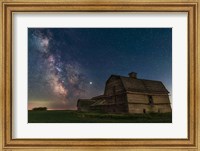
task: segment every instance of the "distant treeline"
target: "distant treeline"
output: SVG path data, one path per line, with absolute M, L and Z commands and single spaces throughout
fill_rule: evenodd
M 38 107 L 31 109 L 33 110 L 37 110 L 42 111 L 40 110 L 44 111 L 42 110 L 47 110 L 47 107 Z

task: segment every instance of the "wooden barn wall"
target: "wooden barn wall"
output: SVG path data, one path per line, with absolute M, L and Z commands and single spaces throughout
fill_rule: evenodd
M 98 112 L 113 113 L 127 113 L 128 111 L 127 104 L 116 104 L 118 105 L 112 104 L 114 105 L 105 105 L 91 106 L 90 109 L 91 111 Z
M 162 113 L 167 112 L 172 112 L 172 109 L 170 104 L 166 104 L 162 105 L 156 105 L 156 107 L 160 110 L 158 111 Z
M 106 99 L 109 104 L 122 104 L 127 103 L 127 99 L 126 94 L 121 94 L 119 95 L 115 95 L 114 97 L 114 95 L 110 97 L 107 97 Z
M 149 103 L 149 100 L 148 95 L 144 95 L 140 94 L 142 95 L 136 94 L 127 94 L 128 102 L 135 103 Z M 169 98 L 167 95 L 152 95 L 153 101 L 155 103 L 163 103 L 167 104 L 165 103 L 170 103 Z
M 109 96 L 114 95 L 114 90 L 115 88 L 115 93 L 120 93 L 124 91 L 124 88 L 122 83 L 120 79 L 116 77 L 112 77 L 111 80 L 110 78 L 106 85 L 105 90 L 105 95 Z
M 162 95 L 164 96 L 152 96 L 153 98 L 153 102 L 156 103 L 170 103 L 169 98 L 167 95 Z
M 149 103 L 148 96 L 147 95 L 143 95 L 131 94 L 127 94 L 127 96 L 128 102 L 133 103 Z
M 143 113 L 143 109 L 145 109 L 149 107 L 147 105 L 139 104 L 128 104 L 129 113 Z
M 118 95 L 114 97 L 116 105 L 117 104 L 122 104 L 127 103 L 126 94 L 120 94 L 122 95 Z M 116 98 L 115 99 L 115 97 L 116 97 Z
M 149 113 L 153 112 L 154 113 L 165 113 L 173 111 L 171 109 L 171 108 L 170 104 L 157 105 L 149 106 L 151 105 L 139 104 L 128 104 L 129 113 L 145 113 L 143 112 Z

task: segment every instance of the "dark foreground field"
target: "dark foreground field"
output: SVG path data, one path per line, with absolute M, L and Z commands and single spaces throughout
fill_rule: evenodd
M 98 113 L 84 112 L 61 110 L 39 111 L 35 111 L 29 110 L 28 113 L 28 123 L 171 123 L 172 121 L 172 114 L 170 113 L 160 113 L 142 114 L 112 114 Z

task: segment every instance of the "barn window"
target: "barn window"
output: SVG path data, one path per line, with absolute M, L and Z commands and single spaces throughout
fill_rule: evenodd
M 154 104 L 152 96 L 148 96 L 149 102 L 149 104 L 153 106 Z

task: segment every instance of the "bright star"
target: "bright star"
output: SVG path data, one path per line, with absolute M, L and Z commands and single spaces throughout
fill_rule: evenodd
M 94 83 L 90 82 L 88 83 L 91 85 Z

